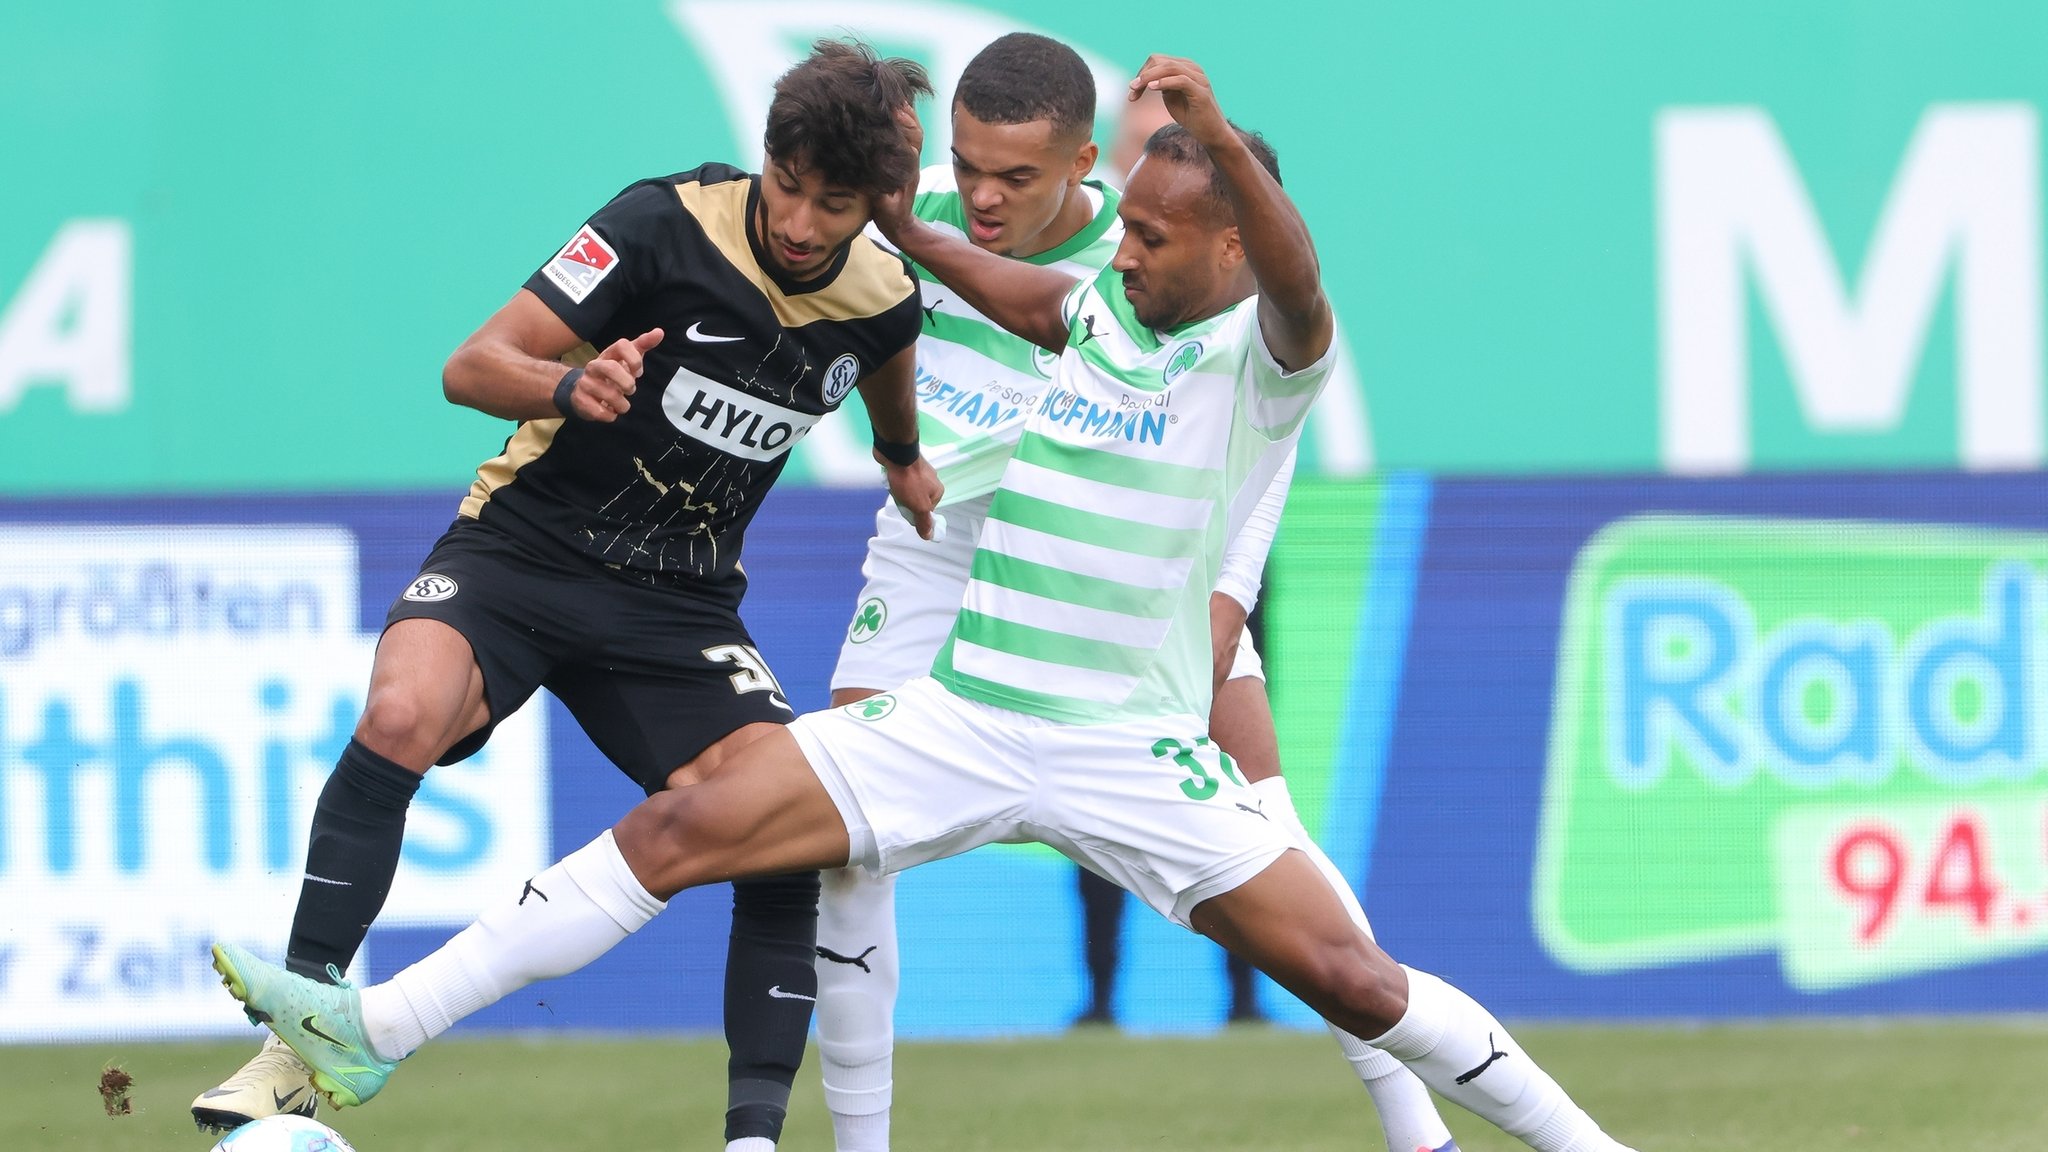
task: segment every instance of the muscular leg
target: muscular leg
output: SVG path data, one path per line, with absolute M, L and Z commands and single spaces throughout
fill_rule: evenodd
M 818 1038 L 825 1101 L 832 1117 L 837 1152 L 887 1152 L 890 1135 L 890 1109 L 893 1098 L 893 1012 L 900 981 L 894 913 L 895 877 L 873 875 L 860 868 L 839 868 L 824 873 L 824 898 L 820 905 L 818 961 Z
M 324 981 L 328 967 L 346 969 L 387 897 L 397 866 L 408 807 L 423 774 L 453 743 L 489 722 L 482 677 L 468 643 L 456 629 L 433 619 L 408 619 L 395 622 L 380 638 L 364 713 L 319 798 L 312 821 L 305 874 L 288 947 L 287 964 L 295 972 Z
M 489 723 L 482 678 L 467 640 L 449 625 L 426 618 L 394 622 L 379 640 L 365 711 L 319 795 L 311 823 L 304 876 L 288 941 L 286 962 L 290 971 L 324 982 L 349 966 L 385 902 L 396 870 L 409 806 L 429 766 L 457 740 Z M 312 1093 L 303 1063 L 279 1045 L 267 1042 L 263 1050 L 224 1082 L 193 1100 L 192 1115 L 200 1127 L 224 1130 L 282 1111 L 311 1115 Z
M 603 954 L 657 914 L 667 899 L 685 888 L 750 876 L 771 876 L 845 865 L 850 855 L 850 835 L 837 807 L 788 731 L 778 728 L 736 752 L 698 782 L 652 795 L 604 835 L 527 881 L 440 949 L 383 984 L 362 991 L 362 1020 L 373 1047 L 385 1058 L 401 1057 L 457 1021 L 521 987 L 576 970 Z M 528 899 L 529 892 L 545 892 L 546 899 Z
M 894 903 L 895 879 L 851 867 L 828 870 L 824 875 L 817 930 L 817 1021 L 822 1081 L 838 1152 L 886 1152 L 889 1146 L 893 1082 L 893 1014 L 900 983 Z M 831 706 L 840 707 L 877 694 L 878 689 L 840 688 L 831 693 Z
M 1348 917 L 1370 937 L 1371 929 L 1347 880 L 1308 835 L 1295 813 L 1281 769 L 1274 723 L 1263 679 L 1255 676 L 1242 676 L 1225 681 L 1213 699 L 1210 733 L 1219 745 L 1236 760 L 1246 780 L 1260 793 L 1262 808 L 1270 818 L 1283 825 L 1336 892 Z M 1425 1084 L 1395 1058 L 1368 1045 L 1335 1024 L 1328 1025 L 1332 1035 L 1367 1090 L 1378 1112 L 1390 1152 L 1452 1148 L 1450 1133 Z
M 1332 1022 L 1402 1061 L 1431 1088 L 1542 1152 L 1612 1152 L 1623 1147 L 1606 1135 L 1520 1047 L 1502 1025 L 1468 996 L 1433 976 L 1399 966 L 1348 918 L 1335 892 L 1303 853 L 1290 850 L 1248 883 L 1200 904 L 1190 917 L 1195 928 L 1252 962 Z
M 729 1051 L 725 1136 L 729 1152 L 764 1152 L 780 1139 L 794 1081 L 802 1061 L 818 990 L 817 956 L 820 877 L 816 870 L 789 875 L 736 880 L 733 884 L 733 911 L 724 980 L 723 1023 Z
M 724 980 L 723 1022 L 729 1053 L 725 1138 L 730 1152 L 750 1152 L 773 1147 L 780 1139 L 794 1080 L 801 1064 L 818 992 L 816 961 L 819 905 L 819 874 L 813 871 L 733 882 L 733 910 Z M 670 775 L 670 787 L 682 787 L 710 776 L 741 749 L 782 726 L 757 722 L 735 730 Z

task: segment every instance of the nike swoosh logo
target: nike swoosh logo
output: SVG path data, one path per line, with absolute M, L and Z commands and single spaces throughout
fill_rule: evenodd
M 306 1089 L 300 1088 L 280 1096 L 273 1090 L 273 1100 L 277 1110 L 281 1113 L 289 1110 L 292 1104 Z
M 686 330 L 685 334 L 688 339 L 695 342 L 734 342 L 744 340 L 744 336 L 734 336 L 716 335 L 703 332 L 701 328 L 701 322 L 693 322 Z
M 328 1043 L 338 1049 L 346 1051 L 350 1046 L 319 1029 L 314 1022 L 318 1017 L 309 1015 L 302 1019 L 300 1026 L 306 1032 Z
M 778 985 L 770 987 L 767 994 L 773 998 L 801 1000 L 815 1002 L 817 997 L 798 993 L 784 991 Z
M 353 886 L 352 882 L 332 879 L 314 875 L 310 873 L 304 873 L 303 878 L 308 881 L 337 886 Z

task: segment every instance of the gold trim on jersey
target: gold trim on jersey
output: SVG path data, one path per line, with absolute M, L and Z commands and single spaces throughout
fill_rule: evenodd
M 479 519 L 483 507 L 497 490 L 512 482 L 519 470 L 540 457 L 547 451 L 564 420 L 560 417 L 543 420 L 523 421 L 501 454 L 478 465 L 476 479 L 458 508 L 460 517 Z M 571 367 L 580 367 L 596 357 L 596 349 L 586 341 L 560 357 L 561 362 Z
M 477 477 L 459 508 L 459 515 L 474 519 L 479 518 L 483 507 L 497 490 L 512 482 L 520 469 L 531 463 L 546 452 L 564 419 L 558 418 L 522 422 L 512 438 L 507 442 L 504 452 L 478 466 Z
M 793 329 L 818 321 L 851 321 L 880 315 L 903 302 L 916 288 L 899 261 L 862 236 L 855 237 L 846 263 L 829 286 L 813 293 L 785 294 L 758 264 L 748 238 L 747 207 L 751 185 L 744 178 L 707 186 L 696 182 L 674 186 L 684 207 L 697 219 L 705 235 L 737 272 L 749 279 L 769 302 L 782 326 Z

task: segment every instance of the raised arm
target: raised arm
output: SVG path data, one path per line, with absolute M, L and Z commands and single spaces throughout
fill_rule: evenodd
M 1332 312 L 1322 288 L 1317 258 L 1305 222 L 1278 182 L 1257 159 L 1221 111 L 1204 71 L 1190 60 L 1154 54 L 1130 84 L 1129 97 L 1135 101 L 1148 89 L 1160 92 L 1170 114 L 1204 147 L 1220 172 L 1246 258 L 1258 286 L 1260 320 L 1269 352 L 1288 372 L 1298 371 L 1321 359 L 1330 346 L 1334 328 Z

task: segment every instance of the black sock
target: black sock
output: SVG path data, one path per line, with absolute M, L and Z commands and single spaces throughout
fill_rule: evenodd
M 1114 994 L 1120 961 L 1121 925 L 1125 894 L 1117 885 L 1085 869 L 1077 869 L 1083 915 L 1084 949 L 1090 989 L 1090 1002 L 1082 1020 L 1108 1023 L 1114 1020 Z
M 820 874 L 812 872 L 787 876 L 735 881 L 732 926 L 725 974 L 724 1027 L 730 1052 L 725 1140 L 760 1137 L 779 1142 L 791 1089 L 802 1058 L 817 996 L 816 943 Z
M 327 965 L 346 970 L 385 901 L 397 867 L 408 807 L 423 778 L 351 739 L 321 793 L 313 817 L 304 879 L 288 947 L 287 966 L 294 973 L 325 981 Z

